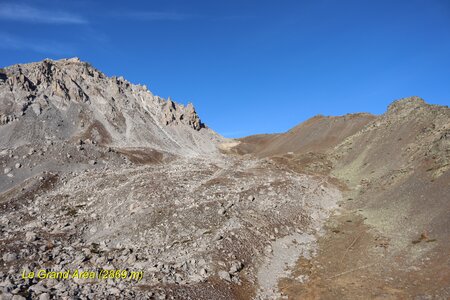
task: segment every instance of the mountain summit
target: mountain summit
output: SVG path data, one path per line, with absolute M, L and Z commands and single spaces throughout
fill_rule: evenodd
M 115 147 L 148 147 L 158 150 L 180 155 L 190 155 L 216 151 L 215 143 L 222 138 L 204 125 L 197 114 L 192 104 L 184 106 L 175 102 L 170 99 L 166 100 L 151 93 L 146 86 L 132 84 L 122 77 L 109 77 L 87 63 L 74 58 L 55 61 L 47 59 L 41 62 L 15 65 L 0 70 L 0 135 L 3 137 L 0 142 L 0 147 L 18 146 L 25 143 L 38 144 L 46 140 L 67 141 L 77 141 L 81 139 L 87 139 L 96 144 Z

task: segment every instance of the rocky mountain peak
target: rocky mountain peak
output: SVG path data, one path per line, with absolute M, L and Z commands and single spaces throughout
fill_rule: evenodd
M 76 57 L 71 57 L 73 58 L 68 58 L 67 61 L 70 62 L 81 62 L 80 58 Z
M 93 123 L 101 125 L 111 138 L 111 143 L 124 143 L 127 139 L 131 145 L 153 145 L 164 149 L 171 150 L 169 144 L 174 144 L 178 149 L 182 143 L 177 140 L 188 138 L 178 136 L 184 131 L 199 131 L 206 127 L 201 121 L 192 104 L 184 105 L 154 95 L 144 86 L 132 84 L 123 77 L 107 76 L 86 62 L 81 61 L 78 57 L 58 60 L 46 59 L 40 62 L 25 64 L 19 64 L 0 69 L 0 126 L 30 118 L 38 120 L 47 118 L 54 119 L 57 115 L 62 119 L 70 120 L 71 124 L 66 132 L 60 132 L 60 138 L 67 139 L 76 134 L 81 135 Z M 155 140 L 155 135 L 158 131 L 160 138 Z M 146 135 L 140 132 L 146 128 Z M 193 143 L 186 140 L 191 148 Z M 172 138 L 172 130 L 176 136 Z
M 420 97 L 416 96 L 411 96 L 413 97 L 408 97 L 397 100 L 390 104 L 388 108 L 388 114 L 406 114 L 416 109 L 423 107 L 427 105 L 425 101 L 425 100 Z

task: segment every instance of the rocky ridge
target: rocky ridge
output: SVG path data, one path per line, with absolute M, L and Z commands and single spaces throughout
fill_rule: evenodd
M 87 63 L 76 58 L 53 61 L 48 59 L 41 62 L 12 66 L 0 70 L 0 96 L 2 100 L 0 104 L 0 116 L 2 135 L 1 147 L 16 146 L 26 143 L 39 143 L 49 139 L 65 141 L 75 140 L 84 137 L 97 144 L 120 147 L 150 147 L 154 149 L 185 155 L 199 152 L 214 152 L 214 142 L 221 138 L 212 131 L 204 126 L 191 103 L 186 106 L 155 96 L 144 86 L 132 84 L 122 77 L 108 77 Z

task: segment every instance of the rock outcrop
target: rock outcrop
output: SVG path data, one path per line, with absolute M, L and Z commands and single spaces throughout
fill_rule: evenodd
M 166 104 L 164 106 L 163 111 L 162 120 L 165 125 L 171 125 L 171 124 L 175 125 L 184 124 L 189 126 L 198 131 L 203 128 L 205 128 L 205 126 L 201 121 L 195 110 L 194 106 L 190 103 L 185 107 L 182 105 L 178 105 L 174 102 L 169 97 Z
M 21 143 L 35 144 L 45 140 L 46 134 L 56 140 L 67 141 L 93 135 L 92 130 L 96 130 L 97 142 L 116 147 L 147 147 L 176 154 L 187 155 L 215 151 L 215 145 L 221 138 L 202 123 L 192 104 L 185 106 L 154 95 L 144 86 L 132 84 L 122 77 L 109 77 L 85 62 L 74 58 L 55 61 L 47 59 L 41 62 L 11 66 L 0 70 L 0 136 L 2 136 L 0 147 L 16 146 Z

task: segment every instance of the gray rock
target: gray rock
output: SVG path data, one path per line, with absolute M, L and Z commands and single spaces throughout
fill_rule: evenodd
M 228 282 L 231 282 L 232 279 L 230 273 L 226 271 L 222 270 L 218 272 L 218 274 L 219 278 Z
M 8 167 L 4 169 L 4 174 L 7 174 L 12 171 L 12 168 Z
M 264 252 L 268 255 L 273 253 L 273 249 L 271 245 L 267 245 L 264 249 Z
M 37 235 L 33 232 L 27 232 L 25 236 L 26 241 L 28 242 L 32 242 L 36 240 L 37 239 Z
M 39 296 L 39 300 L 50 300 L 50 295 L 48 293 L 44 293 Z
M 109 289 L 109 293 L 116 296 L 120 296 L 121 292 L 118 288 L 114 287 L 113 287 Z
M 4 291 L 1 295 L 0 293 L 0 299 L 3 300 L 9 300 L 13 298 L 13 295 L 9 293 L 5 292 Z
M 216 234 L 213 238 L 212 240 L 214 241 L 218 241 L 223 239 L 223 236 L 220 234 Z
M 136 262 L 137 260 L 137 258 L 135 254 L 132 254 L 132 256 L 131 254 L 127 260 L 127 263 L 132 264 Z
M 41 114 L 42 109 L 40 105 L 37 103 L 35 103 L 31 105 L 32 108 L 35 114 L 38 116 Z
M 11 262 L 17 259 L 17 254 L 13 253 L 5 253 L 2 258 L 6 262 Z
M 14 288 L 14 285 L 12 281 L 8 278 L 7 277 L 4 281 L 0 282 L 0 287 L 3 287 L 10 290 Z
M 43 286 L 43 284 L 39 283 L 35 285 L 34 285 L 29 288 L 30 290 L 35 292 L 36 294 L 45 293 L 49 291 L 46 287 Z
M 234 261 L 231 266 L 230 269 L 230 273 L 233 274 L 238 272 L 242 270 L 244 266 L 242 262 L 238 261 Z
M 20 163 L 16 163 L 15 166 L 16 170 L 17 169 L 21 168 L 22 165 Z

